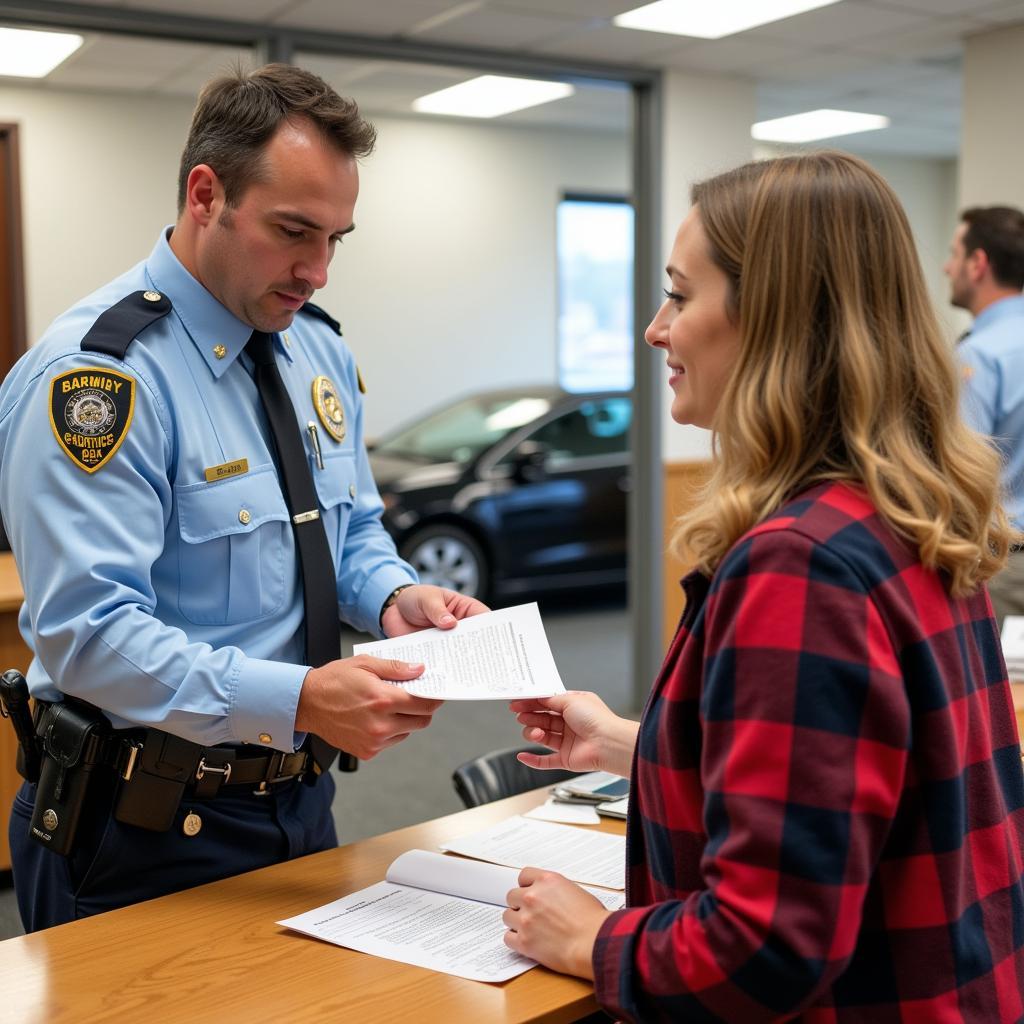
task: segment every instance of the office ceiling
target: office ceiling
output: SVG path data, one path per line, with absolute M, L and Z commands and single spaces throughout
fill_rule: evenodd
M 866 151 L 952 158 L 959 146 L 962 41 L 969 35 L 1024 20 L 1024 0 L 847 0 L 719 40 L 702 40 L 616 28 L 610 18 L 640 4 L 639 0 L 339 0 L 104 0 L 103 6 L 213 18 L 429 43 L 689 71 L 747 76 L 757 82 L 759 120 L 823 106 L 887 114 L 893 123 L 887 130 L 846 137 L 843 144 Z M 43 84 L 193 96 L 201 83 L 233 60 L 251 61 L 250 53 L 229 48 L 89 33 L 87 45 L 55 71 Z M 367 112 L 410 114 L 412 98 L 469 77 L 462 69 L 301 54 L 298 59 L 359 100 Z M 620 132 L 628 129 L 629 103 L 625 88 L 585 85 L 571 98 L 507 116 L 502 122 L 586 127 Z M 93 0 L 75 0 L 64 8 L 98 6 Z

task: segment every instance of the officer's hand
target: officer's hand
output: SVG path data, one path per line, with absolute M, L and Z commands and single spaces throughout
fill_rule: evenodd
M 401 591 L 396 600 L 384 613 L 381 622 L 385 635 L 389 637 L 396 637 L 431 627 L 446 629 L 454 628 L 458 620 L 489 611 L 488 607 L 479 601 L 451 590 L 430 585 L 419 584 L 409 587 Z
M 310 669 L 301 688 L 296 716 L 296 730 L 314 733 L 335 746 L 367 761 L 382 750 L 407 738 L 411 732 L 425 728 L 430 724 L 433 714 L 443 702 L 415 696 L 386 680 L 411 680 L 422 674 L 424 665 L 360 655 L 351 658 L 336 660 L 320 668 Z

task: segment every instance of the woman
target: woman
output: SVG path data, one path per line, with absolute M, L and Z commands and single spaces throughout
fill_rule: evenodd
M 631 1021 L 832 1022 L 1019 1021 L 1024 1013 L 1024 781 L 1008 684 L 984 582 L 1002 567 L 1013 536 L 998 503 L 998 457 L 957 416 L 957 374 L 929 303 L 905 214 L 887 184 L 862 161 L 835 152 L 748 164 L 693 188 L 693 209 L 678 231 L 668 270 L 671 286 L 645 338 L 666 355 L 674 421 L 712 428 L 716 447 L 713 476 L 700 505 L 679 522 L 674 544 L 698 569 L 684 580 L 687 607 L 639 726 L 616 717 L 591 693 L 514 704 L 526 738 L 550 746 L 552 755 L 520 757 L 535 768 L 605 769 L 632 777 L 628 837 L 629 907 L 612 913 L 559 875 L 526 868 L 505 912 L 508 946 L 554 968 L 594 979 L 598 1000 L 610 1012 Z

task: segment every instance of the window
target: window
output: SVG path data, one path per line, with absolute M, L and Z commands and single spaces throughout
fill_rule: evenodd
M 566 461 L 597 456 L 622 455 L 627 449 L 632 407 L 629 398 L 611 398 L 599 400 L 587 400 L 576 409 L 550 420 L 532 434 L 530 440 L 541 443 L 545 448 L 548 465 L 555 466 Z
M 558 206 L 557 233 L 559 297 L 558 322 L 559 384 L 568 391 L 629 390 L 633 384 L 633 284 L 634 210 L 626 200 L 603 197 L 567 196 Z

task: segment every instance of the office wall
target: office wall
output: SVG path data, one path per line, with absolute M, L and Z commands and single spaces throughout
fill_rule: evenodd
M 1024 49 L 1024 25 L 1008 25 L 995 30 L 968 37 L 965 41 L 963 69 L 962 162 L 960 198 L 963 205 L 993 205 L 1003 203 L 1024 207 L 1024 137 L 1019 128 L 1020 100 L 1024 86 L 1024 64 L 1020 58 Z
M 948 283 L 941 270 L 957 220 L 958 166 L 956 160 L 860 154 L 887 179 L 905 207 L 917 245 L 927 286 L 941 323 L 951 343 L 968 325 L 969 317 L 949 305 Z M 665 460 L 669 462 L 706 459 L 710 456 L 710 433 L 699 428 L 674 424 L 666 412 L 664 439 Z M 685 194 L 682 188 L 666 188 L 666 248 L 670 246 L 675 227 L 672 218 L 681 218 L 686 208 L 672 210 L 671 196 L 676 193 Z M 795 151 L 791 148 L 756 145 L 746 158 L 765 159 Z M 705 175 L 695 173 L 691 181 Z M 732 162 L 739 163 L 745 157 L 738 157 Z
M 367 427 L 374 435 L 451 395 L 485 386 L 556 379 L 555 210 L 562 189 L 622 193 L 629 190 L 629 141 L 621 135 L 374 116 L 379 132 L 379 150 L 363 165 L 361 197 L 356 212 L 357 230 L 337 252 L 330 282 L 317 299 L 340 319 L 367 382 Z M 20 124 L 29 338 L 33 341 L 61 310 L 148 253 L 161 227 L 174 219 L 177 164 L 193 104 L 190 99 L 0 87 L 0 120 Z

